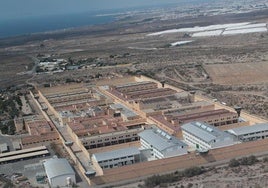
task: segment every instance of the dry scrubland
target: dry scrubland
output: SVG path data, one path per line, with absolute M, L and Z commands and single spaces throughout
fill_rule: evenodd
M 147 36 L 151 33 L 167 29 L 228 23 L 251 22 L 268 23 L 267 11 L 253 13 L 249 13 L 241 15 L 226 15 L 195 18 L 187 18 L 163 21 L 157 20 L 153 21 L 129 23 L 121 22 L 101 26 L 97 26 L 69 32 L 44 35 L 39 39 L 35 37 L 22 45 L 7 46 L 0 48 L 1 66 L 1 76 L 0 80 L 1 86 L 22 83 L 29 79 L 30 75 L 19 76 L 15 73 L 26 71 L 25 65 L 31 66 L 34 62 L 30 57 L 40 54 L 49 54 L 57 58 L 71 59 L 76 63 L 83 60 L 88 65 L 97 64 L 97 66 L 79 70 L 53 74 L 45 74 L 36 76 L 29 81 L 40 83 L 46 82 L 55 83 L 65 82 L 68 77 L 73 81 L 88 81 L 103 76 L 112 76 L 117 73 L 122 74 L 144 74 L 159 80 L 165 80 L 169 83 L 187 90 L 197 90 L 206 95 L 224 102 L 228 105 L 240 105 L 246 110 L 267 118 L 268 94 L 267 90 L 268 86 L 268 32 L 228 36 L 208 37 L 191 38 L 183 33 L 155 36 Z M 170 46 L 170 44 L 179 41 L 190 41 L 194 42 L 179 46 Z M 45 40 L 41 39 L 47 37 Z
M 162 21 L 156 20 L 152 21 L 127 23 L 119 22 L 112 24 L 74 30 L 61 33 L 54 33 L 37 36 L 30 36 L 26 38 L 6 39 L 0 41 L 0 89 L 14 85 L 21 84 L 26 82 L 39 84 L 48 83 L 60 84 L 69 80 L 78 82 L 82 81 L 89 82 L 100 77 L 113 76 L 119 74 L 144 74 L 159 80 L 164 80 L 169 83 L 187 90 L 196 90 L 200 93 L 212 98 L 216 98 L 230 106 L 239 105 L 249 112 L 268 118 L 268 33 L 255 33 L 240 35 L 211 37 L 191 38 L 183 33 L 155 36 L 146 36 L 150 33 L 167 29 L 205 25 L 220 24 L 224 23 L 253 22 L 268 23 L 267 11 L 249 13 L 241 15 L 229 15 L 195 18 L 188 18 Z M 183 179 L 183 185 L 187 186 L 191 183 L 194 188 L 201 180 L 204 187 L 242 187 L 267 186 L 267 173 L 266 164 L 258 163 L 257 165 L 248 167 L 244 166 L 240 167 L 239 172 L 232 170 L 226 171 L 223 166 L 194 178 Z M 51 55 L 56 58 L 64 58 L 75 63 L 82 61 L 87 65 L 93 65 L 88 68 L 54 74 L 26 75 L 17 75 L 32 68 L 34 61 L 31 57 L 39 55 Z M 193 42 L 184 45 L 171 47 L 170 44 L 179 41 L 187 41 L 192 40 Z M 180 185 L 171 185 L 175 187 Z M 259 182 L 264 184 L 257 184 Z
M 237 167 L 232 168 L 225 165 L 216 167 L 210 167 L 206 168 L 206 172 L 200 175 L 192 177 L 184 177 L 179 181 L 171 183 L 163 183 L 157 187 L 168 188 L 210 188 L 262 188 L 268 186 L 268 182 L 267 163 L 265 162 L 257 162 L 259 163 L 249 166 L 241 165 Z M 144 184 L 144 181 L 139 182 L 127 185 L 128 188 L 135 188 L 140 186 Z M 117 188 L 125 188 L 126 185 L 122 186 L 118 186 Z
M 33 65 L 31 58 L 30 58 L 25 55 L 0 55 L 0 85 L 10 84 L 14 85 L 18 84 L 22 84 L 25 83 L 25 79 L 29 78 L 32 76 L 24 75 L 17 75 L 17 73 L 26 71 L 31 69 Z

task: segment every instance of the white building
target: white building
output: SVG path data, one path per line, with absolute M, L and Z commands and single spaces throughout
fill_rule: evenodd
M 96 153 L 92 155 L 92 160 L 94 160 L 94 162 L 97 162 L 101 168 L 105 169 L 118 167 L 133 164 L 139 162 L 140 162 L 140 152 L 138 148 L 134 147 L 130 147 L 128 148 L 124 148 L 116 150 L 105 152 L 100 153 Z
M 141 144 L 143 149 L 151 149 L 151 154 L 155 157 L 160 159 L 163 158 L 172 157 L 187 154 L 187 146 L 186 144 L 175 137 L 170 135 L 162 130 L 154 128 L 150 129 L 148 129 L 138 134 L 140 137 Z
M 237 140 L 242 142 L 251 141 L 268 138 L 268 123 L 259 123 L 261 124 L 257 124 L 250 126 L 246 126 L 232 129 L 228 130 L 228 132 L 235 136 Z
M 47 176 L 49 183 L 51 187 L 65 187 L 69 185 L 69 186 L 76 182 L 75 173 L 73 169 L 66 159 L 62 158 L 52 158 L 50 159 L 49 159 L 44 162 L 44 166 Z
M 206 123 L 200 122 L 191 122 L 181 126 L 184 140 L 190 145 L 194 147 L 199 151 L 208 151 L 206 150 L 217 148 L 229 146 L 234 144 L 234 138 L 232 135 L 220 130 L 217 128 Z

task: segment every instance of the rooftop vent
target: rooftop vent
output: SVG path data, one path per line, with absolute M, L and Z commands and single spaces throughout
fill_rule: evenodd
M 200 122 L 196 122 L 196 125 L 200 127 L 202 124 Z
M 166 138 L 169 140 L 171 140 L 171 136 L 170 135 L 166 135 Z
M 207 129 L 207 126 L 203 125 L 201 125 L 202 130 L 203 129 Z
M 207 131 L 209 132 L 213 132 L 213 129 L 209 127 L 207 127 Z

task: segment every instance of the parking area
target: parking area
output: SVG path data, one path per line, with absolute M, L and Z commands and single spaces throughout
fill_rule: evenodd
M 50 153 L 50 155 L 49 156 L 33 158 L 5 164 L 1 164 L 0 167 L 0 172 L 1 176 L 6 178 L 6 179 L 10 180 L 14 183 L 20 187 L 30 187 L 32 186 L 37 187 L 35 186 L 42 187 L 48 187 L 48 184 L 41 184 L 36 181 L 36 174 L 45 174 L 45 172 L 44 168 L 42 164 L 43 161 L 52 157 L 56 154 L 55 153 L 50 147 L 47 147 Z
M 20 186 L 23 186 L 27 181 L 27 185 L 35 186 L 48 187 L 48 185 L 46 184 L 40 184 L 36 182 L 36 178 L 35 178 L 37 173 L 45 173 L 45 171 L 42 164 L 42 161 L 51 157 L 52 156 L 48 156 L 48 157 L 35 158 L 33 159 L 20 161 L 12 163 L 5 164 L 1 164 L 0 167 L 0 174 L 14 183 Z M 16 174 L 20 174 L 19 178 Z M 25 177 L 26 178 L 21 178 L 23 177 Z M 21 179 L 21 181 L 17 181 L 20 180 Z

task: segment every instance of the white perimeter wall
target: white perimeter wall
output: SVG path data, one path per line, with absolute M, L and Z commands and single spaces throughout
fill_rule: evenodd
M 53 188 L 58 186 L 62 187 L 67 185 L 67 178 L 70 177 L 72 181 L 72 183 L 76 183 L 75 175 L 73 174 L 74 175 L 69 174 L 71 175 L 64 175 L 52 178 L 50 180 L 51 187 L 53 187 Z

